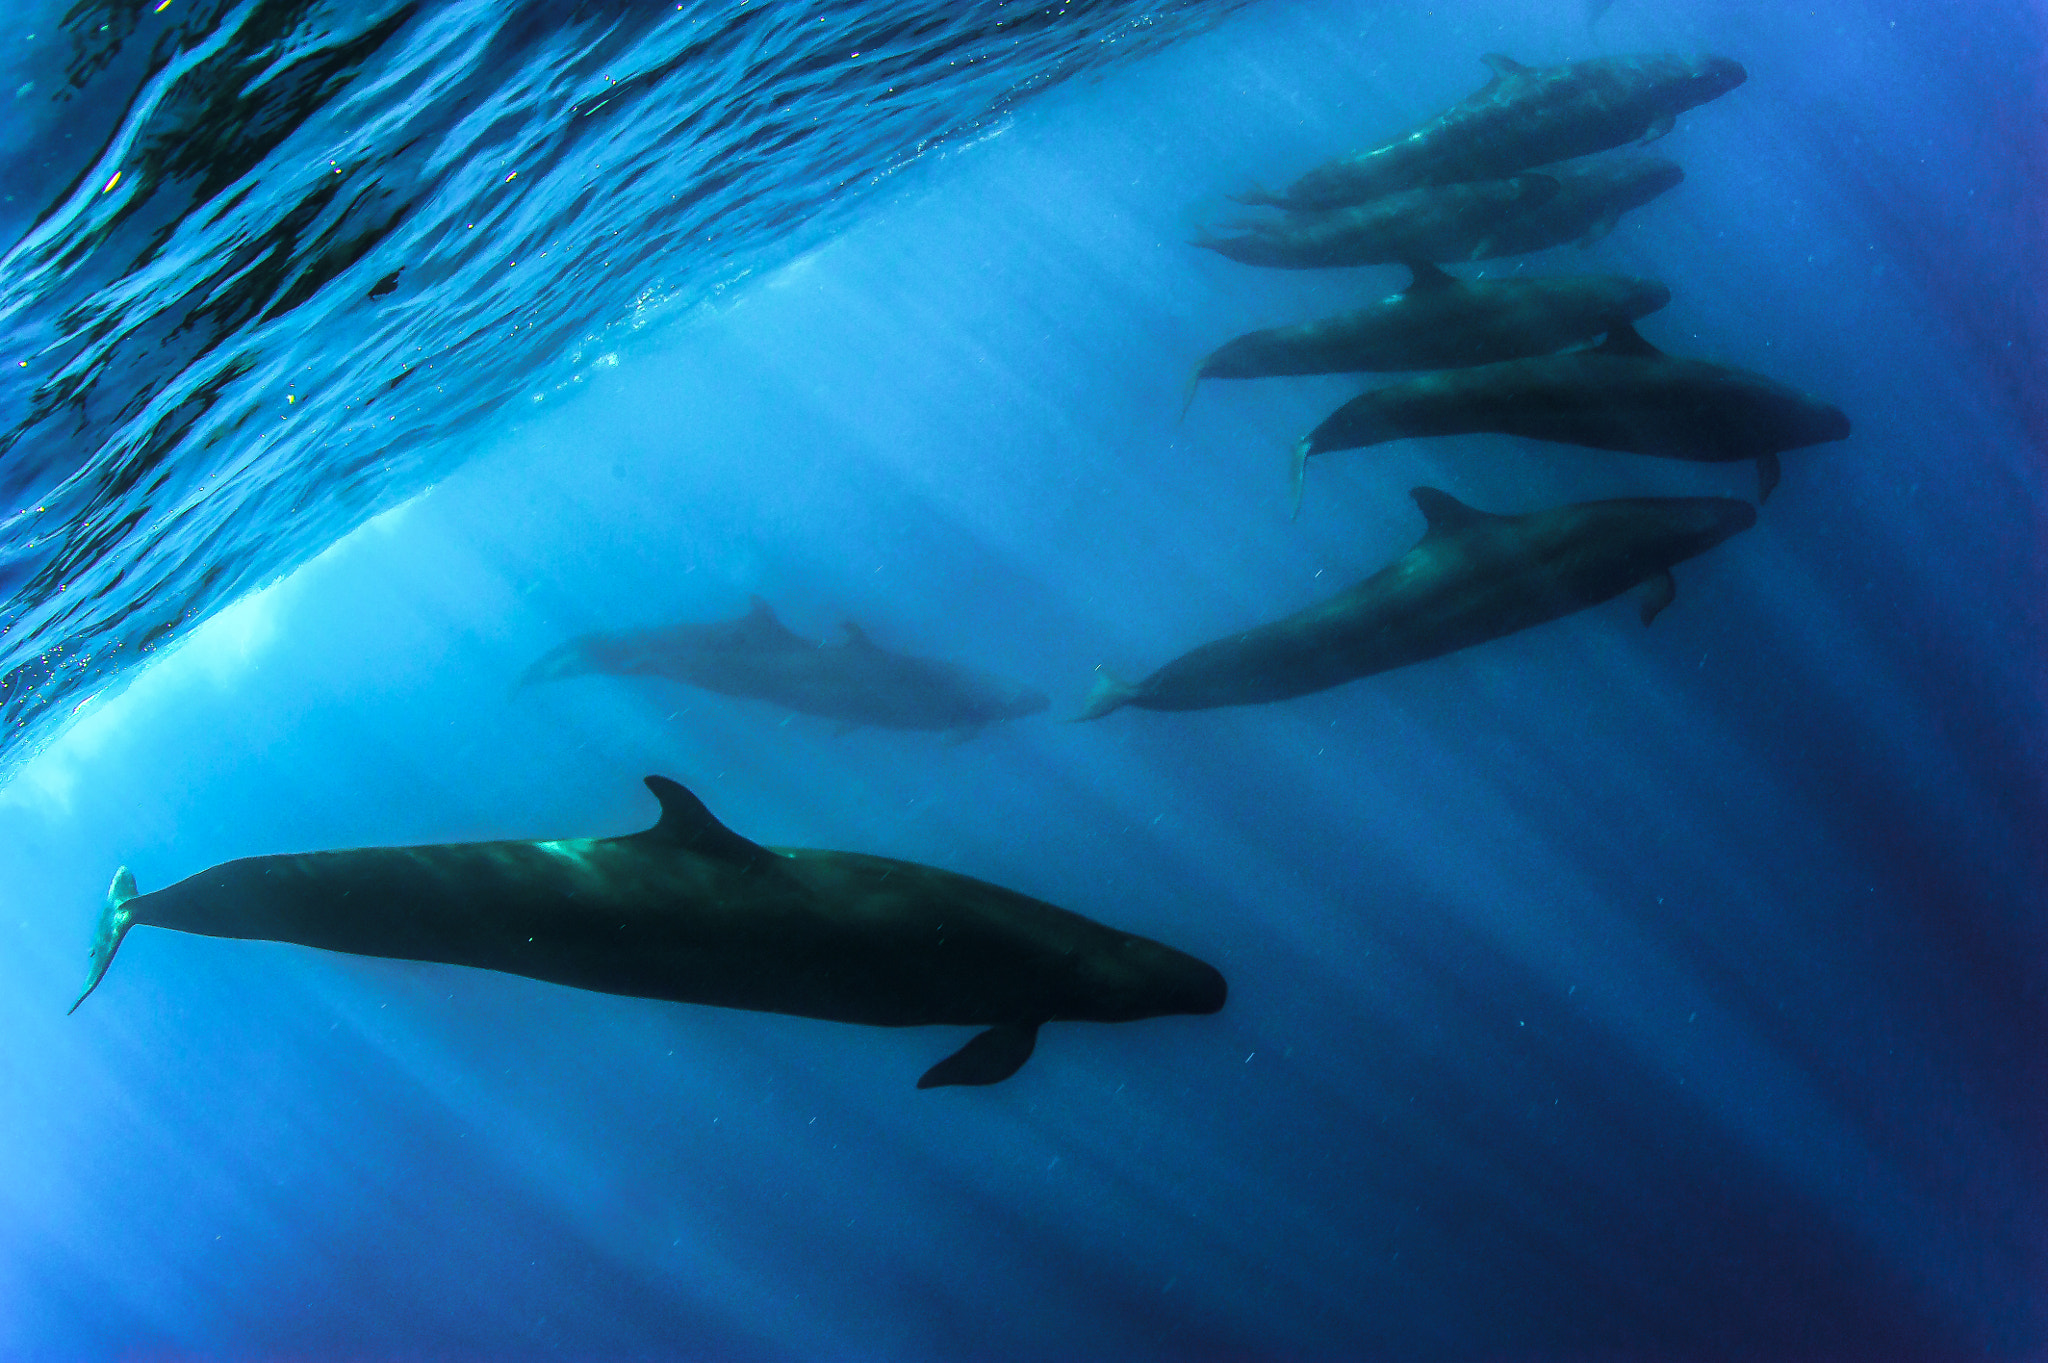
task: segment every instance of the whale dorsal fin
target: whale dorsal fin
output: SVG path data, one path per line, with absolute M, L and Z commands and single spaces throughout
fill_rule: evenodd
M 1412 273 L 1411 281 L 1403 292 L 1407 294 L 1424 293 L 1444 289 L 1452 286 L 1460 281 L 1434 264 L 1426 261 L 1414 260 L 1405 262 Z
M 846 635 L 846 646 L 871 650 L 877 648 L 861 627 L 851 620 L 842 621 L 842 627 Z
M 1656 357 L 1664 354 L 1642 337 L 1629 322 L 1623 321 L 1612 327 L 1595 351 L 1606 354 L 1645 357 Z
M 1480 60 L 1495 73 L 1496 79 L 1504 77 L 1527 73 L 1531 68 L 1507 56 L 1496 52 L 1483 54 Z
M 661 803 L 662 814 L 655 825 L 638 836 L 668 843 L 696 854 L 748 869 L 772 859 L 772 853 L 724 826 L 692 792 L 671 779 L 657 775 L 644 777 L 645 784 Z
M 1411 489 L 1410 495 L 1425 517 L 1430 534 L 1455 532 L 1486 521 L 1497 519 L 1494 515 L 1468 506 L 1449 494 L 1438 489 L 1424 486 Z
M 766 599 L 757 594 L 750 596 L 750 609 L 739 623 L 747 634 L 778 637 L 789 634 L 787 627 L 781 622 L 773 607 Z

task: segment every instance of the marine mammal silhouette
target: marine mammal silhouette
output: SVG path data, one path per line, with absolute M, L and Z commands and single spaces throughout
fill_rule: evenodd
M 1227 994 L 1220 972 L 1189 955 L 996 885 L 916 863 L 854 853 L 760 847 L 721 824 L 691 792 L 664 777 L 645 779 L 661 804 L 661 819 L 647 831 L 613 838 L 450 844 L 251 857 L 221 864 L 152 893 L 140 894 L 127 867 L 117 872 L 96 925 L 90 974 L 73 1012 L 98 985 L 127 931 L 140 924 L 220 937 L 273 940 L 356 954 L 492 969 L 600 992 L 883 1026 L 964 1025 L 989 1029 L 923 1075 L 918 1087 L 995 1083 L 1010 1076 L 1031 1056 L 1038 1028 L 1049 1021 L 1120 1021 L 1220 1010 Z
M 1639 141 L 1653 141 L 1669 132 L 1677 115 L 1743 84 L 1747 73 L 1738 63 L 1720 56 L 1657 53 L 1595 58 L 1535 69 L 1495 53 L 1481 58 L 1495 73 L 1483 88 L 1408 133 L 1378 147 L 1332 160 L 1302 175 L 1280 195 L 1258 192 L 1237 196 L 1241 202 L 1299 210 L 1336 208 L 1417 186 L 1492 179 Z
M 1426 374 L 1369 391 L 1343 405 L 1297 445 L 1295 453 L 1295 504 L 1298 511 L 1307 459 L 1317 454 L 1424 436 L 1499 433 L 1601 449 L 1702 462 L 1757 461 L 1760 504 L 1779 481 L 1779 452 L 1848 437 L 1851 422 L 1838 408 L 1748 370 L 1665 355 L 1623 322 L 1596 348 Z
M 1505 215 L 1493 225 L 1468 258 L 1475 260 L 1510 257 L 1567 245 L 1589 248 L 1612 232 L 1623 214 L 1650 202 L 1685 181 L 1684 170 L 1675 162 L 1659 156 L 1616 156 L 1543 166 L 1536 171 L 1558 181 L 1558 191 L 1543 202 Z
M 551 650 L 525 671 L 521 685 L 594 673 L 660 676 L 725 695 L 762 700 L 838 721 L 841 726 L 948 731 L 968 736 L 987 724 L 1040 712 L 1050 703 L 1045 693 L 976 669 L 882 649 L 852 622 L 845 622 L 846 643 L 827 646 L 798 636 L 784 626 L 766 601 L 756 596 L 748 613 L 739 619 L 580 635 Z
M 1456 278 L 1427 263 L 1411 262 L 1411 283 L 1402 291 L 1360 309 L 1305 324 L 1254 331 L 1230 341 L 1204 358 L 1189 384 L 1188 399 L 1202 378 L 1251 378 L 1347 372 L 1377 372 L 1462 367 L 1555 352 L 1666 306 L 1671 291 L 1656 281 L 1609 275 L 1469 280 Z
M 1669 569 L 1754 524 L 1756 510 L 1744 501 L 1719 498 L 1638 498 L 1578 503 L 1512 517 L 1479 511 L 1434 488 L 1419 487 L 1410 492 L 1429 525 L 1424 537 L 1400 559 L 1339 595 L 1286 617 L 1201 645 L 1132 685 L 1102 673 L 1078 720 L 1096 719 L 1126 705 L 1165 711 L 1269 703 L 1308 694 L 1499 638 L 1604 602 L 1634 587 L 1644 588 L 1641 615 L 1646 626 L 1675 596 Z
M 1532 211 L 1559 192 L 1559 181 L 1547 174 L 1531 173 L 1512 177 L 1427 186 L 1390 193 L 1360 204 L 1234 224 L 1235 236 L 1204 234 L 1190 243 L 1244 264 L 1293 269 L 1344 267 L 1416 261 L 1447 262 L 1494 254 L 1489 242 L 1499 224 Z

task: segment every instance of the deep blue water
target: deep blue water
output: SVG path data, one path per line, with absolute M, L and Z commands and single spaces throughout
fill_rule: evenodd
M 720 8 L 660 22 L 628 5 L 194 11 L 173 43 L 254 43 L 232 80 L 394 23 L 261 157 L 233 221 L 152 194 L 107 233 L 106 146 L 150 64 L 145 30 L 61 105 L 43 102 L 70 55 L 21 57 L 3 222 L 58 252 L 5 257 L 5 634 L 11 777 L 0 793 L 0 1355 L 11 1358 L 2026 1359 L 2048 1355 L 2048 734 L 2043 663 L 2042 22 L 2032 10 L 1618 2 L 1589 34 L 1580 5 L 1263 3 L 1234 8 L 940 6 L 893 37 L 909 65 L 873 75 L 836 52 L 909 8 L 766 5 L 756 31 Z M 1752 495 L 1753 473 L 1469 436 L 1318 459 L 1302 519 L 1287 519 L 1287 446 L 1359 386 L 1341 377 L 1208 385 L 1179 417 L 1188 368 L 1222 339 L 1384 294 L 1402 271 L 1254 271 L 1184 244 L 1238 190 L 1399 130 L 1476 87 L 1491 49 L 1532 62 L 1663 47 L 1737 56 L 1750 79 L 1659 143 L 1688 179 L 1598 243 L 1487 268 L 1642 273 L 1674 291 L 1646 336 L 1822 393 L 1855 420 L 1849 441 L 1795 452 L 1756 528 L 1677 570 L 1678 600 L 1647 631 L 1625 603 L 1280 706 L 1067 722 L 1100 664 L 1127 675 L 1366 576 L 1422 533 L 1406 489 L 1427 482 L 1494 510 L 1644 493 Z M 107 877 L 125 863 L 148 891 L 228 858 L 312 848 L 625 832 L 653 821 L 643 773 L 673 775 L 757 841 L 881 852 L 970 872 L 1199 953 L 1231 979 L 1221 1015 L 1046 1028 L 1032 1062 L 1001 1086 L 918 1092 L 913 1082 L 965 1032 L 879 1029 L 606 997 L 509 976 L 137 929 L 92 1000 L 67 1018 Z M 644 678 L 509 686 L 530 660 L 575 632 L 736 615 L 754 593 L 818 638 L 853 619 L 885 645 L 961 660 L 1046 687 L 1054 710 L 972 738 L 858 730 Z M 264 274 L 232 251 L 307 200 L 341 144 L 402 213 L 325 199 Z M 634 88 L 604 135 L 576 130 L 609 78 Z M 308 262 L 354 232 L 375 240 L 336 271 Z M 214 295 L 233 302 L 204 336 L 176 320 Z M 755 56 L 689 46 L 699 20 Z

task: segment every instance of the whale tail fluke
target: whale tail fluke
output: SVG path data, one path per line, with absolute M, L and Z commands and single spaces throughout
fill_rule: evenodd
M 916 1083 L 919 1089 L 961 1085 L 980 1086 L 998 1083 L 1012 1076 L 1034 1053 L 1038 1024 L 1025 1025 L 999 1025 L 979 1033 L 960 1049 L 928 1070 Z
M 108 889 L 96 927 L 90 953 L 91 963 L 86 984 L 68 1012 L 73 1013 L 99 984 L 132 921 L 132 914 L 125 906 L 138 895 L 135 878 L 126 866 L 118 870 Z
M 1075 716 L 1073 722 L 1083 722 L 1099 718 L 1127 704 L 1139 694 L 1139 688 L 1120 680 L 1106 670 L 1098 669 L 1095 683 L 1080 713 Z
M 1303 501 L 1307 463 L 1313 452 L 1313 442 L 1311 438 L 1304 438 L 1295 445 L 1292 455 L 1290 520 L 1298 519 Z

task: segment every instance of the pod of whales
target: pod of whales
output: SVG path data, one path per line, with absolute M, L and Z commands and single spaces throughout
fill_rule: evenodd
M 1609 275 L 1462 281 L 1427 263 L 1413 262 L 1409 287 L 1369 306 L 1318 321 L 1248 333 L 1215 350 L 1200 363 L 1189 388 L 1203 378 L 1252 378 L 1349 372 L 1380 372 L 1461 367 L 1550 353 L 1588 340 L 1669 304 L 1670 289 L 1656 281 Z
M 1647 54 L 1596 58 L 1535 69 L 1494 53 L 1482 58 L 1495 74 L 1485 87 L 1414 130 L 1379 147 L 1336 159 L 1301 176 L 1282 194 L 1255 193 L 1238 196 L 1241 202 L 1302 210 L 1337 208 L 1417 186 L 1495 179 L 1539 166 L 1663 136 L 1679 114 L 1743 84 L 1747 74 L 1741 65 L 1724 57 Z
M 846 642 L 832 647 L 813 642 L 788 630 L 765 601 L 756 596 L 747 614 L 735 620 L 580 635 L 551 650 L 525 671 L 523 684 L 593 673 L 660 676 L 725 695 L 767 701 L 799 712 L 836 720 L 841 726 L 946 731 L 967 737 L 987 724 L 1042 712 L 1049 703 L 1045 693 L 975 669 L 886 650 L 876 645 L 852 622 L 845 623 Z
M 1213 1014 L 1224 1005 L 1227 985 L 1218 971 L 1189 955 L 998 886 L 921 864 L 861 854 L 758 846 L 721 824 L 691 792 L 664 777 L 645 779 L 661 805 L 660 820 L 642 833 L 603 839 L 483 842 L 251 857 L 222 864 L 145 895 L 125 867 L 115 877 L 96 927 L 83 1001 L 99 983 L 129 928 L 141 924 L 218 937 L 282 941 L 346 953 L 492 969 L 598 992 L 882 1026 L 950 1025 L 988 1028 L 924 1075 L 918 1087 L 999 1083 L 1030 1058 L 1039 1026 L 1052 1021 L 1120 1022 L 1174 1014 Z
M 1161 710 L 1187 710 L 1278 702 L 1453 652 L 1585 609 L 1640 586 L 1645 625 L 1674 598 L 1669 569 L 1754 524 L 1756 511 L 1745 501 L 1717 498 L 1633 498 L 1573 504 L 1513 517 L 1473 509 L 1440 490 L 1423 487 L 1410 492 L 1428 523 L 1424 538 L 1393 564 L 1336 596 L 1284 618 L 1199 646 L 1131 685 L 1102 672 L 1078 720 L 1096 719 L 1124 706 Z
M 1425 187 L 1388 194 L 1356 206 L 1292 214 L 1273 220 L 1238 223 L 1235 236 L 1203 235 L 1190 243 L 1244 264 L 1295 269 L 1357 266 L 1415 261 L 1454 262 L 1493 254 L 1492 235 L 1502 224 L 1539 207 L 1560 191 L 1560 181 L 1547 174 L 1526 174 L 1510 178 Z
M 1779 480 L 1779 452 L 1847 437 L 1851 424 L 1839 408 L 1747 370 L 1665 355 L 1623 322 L 1596 348 L 1426 374 L 1369 391 L 1343 405 L 1298 444 L 1295 454 L 1295 503 L 1298 508 L 1307 459 L 1316 454 L 1423 436 L 1499 433 L 1602 449 L 1702 462 L 1757 461 L 1760 504 Z

